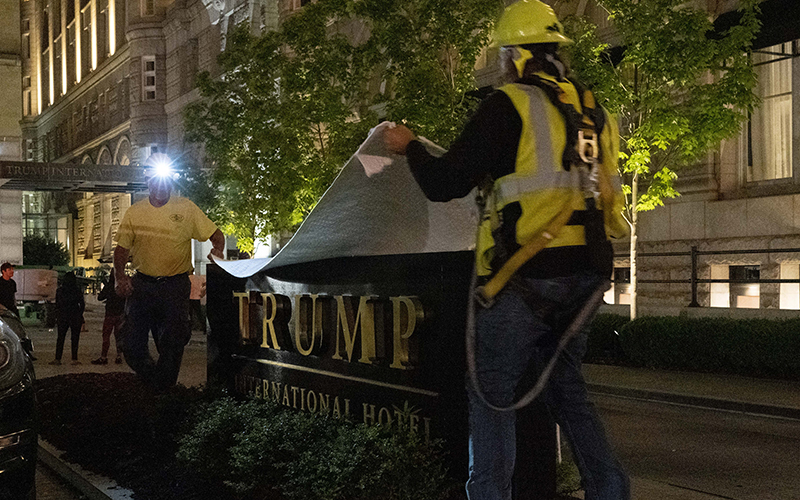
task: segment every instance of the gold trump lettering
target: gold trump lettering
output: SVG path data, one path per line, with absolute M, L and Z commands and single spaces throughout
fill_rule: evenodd
M 232 293 L 238 307 L 239 339 L 242 344 L 256 344 L 263 348 L 294 351 L 304 356 L 319 356 L 328 354 L 334 359 L 350 363 L 377 364 L 385 360 L 391 369 L 411 370 L 418 362 L 418 339 L 414 336 L 426 319 L 422 303 L 417 297 L 409 296 L 390 297 L 388 301 L 372 295 L 362 296 L 311 294 L 296 294 L 293 301 L 284 295 L 251 291 Z M 391 345 L 391 358 L 386 352 Z M 293 324 L 293 332 L 288 326 Z
M 335 343 L 335 351 L 332 359 L 343 360 L 340 350 L 343 342 L 347 357 L 347 361 L 352 362 L 356 338 L 360 329 L 361 336 L 361 356 L 358 362 L 366 364 L 372 364 L 378 361 L 377 353 L 375 327 L 375 303 L 377 296 L 363 296 L 359 298 L 358 310 L 354 317 L 352 306 L 352 298 L 345 296 L 336 296 L 337 310 L 337 327 Z
M 323 323 L 323 302 L 326 298 L 316 294 L 311 295 L 295 295 L 295 344 L 297 351 L 303 355 L 318 354 L 322 352 L 324 347 L 322 327 Z
M 417 321 L 421 322 L 424 318 L 422 304 L 416 297 L 392 297 L 391 301 L 393 305 L 393 339 L 394 343 L 393 348 L 394 358 L 390 367 L 398 369 L 407 369 L 418 363 L 416 357 L 418 350 L 415 346 L 411 346 L 412 339 L 411 338 L 415 330 Z M 404 307 L 406 314 L 401 314 Z
M 238 300 L 239 322 L 239 334 L 241 343 L 246 344 L 258 343 L 260 347 L 281 350 L 288 344 L 289 336 L 288 324 L 291 313 L 291 305 L 288 297 L 269 293 L 252 292 L 234 292 L 234 298 Z M 256 329 L 255 325 L 260 325 L 260 330 Z M 261 307 L 251 307 L 252 304 Z
M 260 346 L 264 348 L 272 348 L 277 350 L 281 349 L 281 344 L 286 345 L 289 336 L 288 331 L 288 322 L 291 315 L 291 307 L 287 297 L 270 293 L 260 293 L 262 309 L 262 341 Z

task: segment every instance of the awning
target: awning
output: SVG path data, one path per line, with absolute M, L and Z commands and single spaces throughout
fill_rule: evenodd
M 753 43 L 753 49 L 756 50 L 782 43 L 788 42 L 800 38 L 800 3 L 796 0 L 767 0 L 759 4 L 761 12 L 759 16 L 762 26 Z M 742 15 L 736 9 L 719 16 L 714 23 L 716 33 L 721 33 L 738 24 Z

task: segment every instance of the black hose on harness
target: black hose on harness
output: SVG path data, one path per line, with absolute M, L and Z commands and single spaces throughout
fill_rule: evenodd
M 467 314 L 466 337 L 466 351 L 468 372 L 473 389 L 482 401 L 490 408 L 497 411 L 515 411 L 529 404 L 541 393 L 547 383 L 559 356 L 573 337 L 580 332 L 599 306 L 608 287 L 608 280 L 604 280 L 589 298 L 562 335 L 553 355 L 548 363 L 540 374 L 538 380 L 530 390 L 515 403 L 507 407 L 499 407 L 492 404 L 487 400 L 481 388 L 476 372 L 475 345 L 476 341 L 475 320 L 475 314 L 477 271 L 473 270 Z

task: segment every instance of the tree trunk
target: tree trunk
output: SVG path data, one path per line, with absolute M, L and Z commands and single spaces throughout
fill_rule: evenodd
M 631 187 L 631 201 L 632 205 L 631 216 L 630 256 L 630 319 L 635 320 L 637 316 L 637 297 L 638 293 L 637 286 L 637 242 L 638 236 L 637 232 L 638 220 L 637 202 L 638 198 L 638 173 L 634 173 L 632 178 Z

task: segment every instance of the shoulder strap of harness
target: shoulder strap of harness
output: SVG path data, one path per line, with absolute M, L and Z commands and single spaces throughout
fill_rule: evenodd
M 573 164 L 583 163 L 576 146 L 580 129 L 590 129 L 599 137 L 605 125 L 606 118 L 603 109 L 597 106 L 592 92 L 575 82 L 571 82 L 575 87 L 578 93 L 583 113 L 579 112 L 567 99 L 566 94 L 556 82 L 534 76 L 524 82 L 541 88 L 552 104 L 557 108 L 564 118 L 566 125 L 566 143 L 562 158 L 562 167 L 569 172 Z

